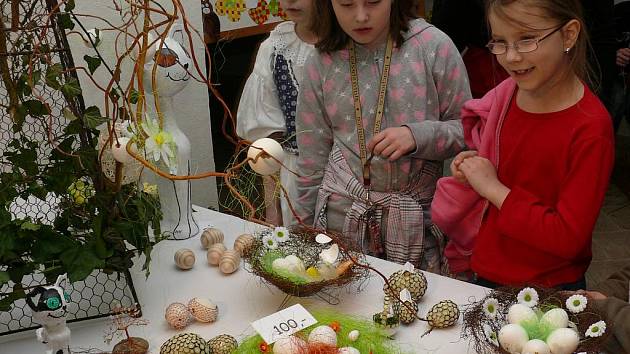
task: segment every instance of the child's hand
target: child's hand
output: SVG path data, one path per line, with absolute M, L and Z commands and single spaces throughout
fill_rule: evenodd
M 459 165 L 459 169 L 463 172 L 467 181 L 478 194 L 486 199 L 498 208 L 500 209 L 510 190 L 498 180 L 496 169 L 488 159 L 478 156 L 475 156 L 464 159 Z
M 452 161 L 450 165 L 451 173 L 454 178 L 459 182 L 463 184 L 468 184 L 466 177 L 463 172 L 459 168 L 461 164 L 465 159 L 470 157 L 477 156 L 477 151 L 472 150 L 470 151 L 464 151 L 459 153 Z
M 388 128 L 375 135 L 368 143 L 367 148 L 374 155 L 390 161 L 394 161 L 398 159 L 402 156 L 416 149 L 416 143 L 411 131 L 408 127 L 404 126 L 402 127 L 396 127 Z

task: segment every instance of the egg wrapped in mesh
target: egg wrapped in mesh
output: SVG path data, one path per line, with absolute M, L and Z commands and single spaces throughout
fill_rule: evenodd
M 418 302 L 424 295 L 427 289 L 427 281 L 425 276 L 421 270 L 415 268 L 410 263 L 406 263 L 403 270 L 396 271 L 387 279 L 392 289 L 390 290 L 386 283 L 383 289 L 384 293 L 389 295 L 398 294 L 404 289 L 408 289 L 414 302 Z
M 456 303 L 450 300 L 443 300 L 434 305 L 429 311 L 426 317 L 426 321 L 428 322 L 431 327 L 423 336 L 429 333 L 435 328 L 446 328 L 456 324 L 458 320 L 460 315 L 460 311 Z
M 209 340 L 207 343 L 211 354 L 229 354 L 236 350 L 238 346 L 238 342 L 235 338 L 231 336 L 226 334 L 222 334 Z
M 401 323 L 405 324 L 409 324 L 413 323 L 416 319 L 417 314 L 418 310 L 418 305 L 412 298 L 411 294 L 408 289 L 403 289 L 400 293 L 400 298 L 401 302 L 399 306 L 399 318 Z
M 181 333 L 172 337 L 160 346 L 160 354 L 188 354 L 186 353 L 194 354 L 214 354 L 204 339 L 198 335 L 193 333 Z

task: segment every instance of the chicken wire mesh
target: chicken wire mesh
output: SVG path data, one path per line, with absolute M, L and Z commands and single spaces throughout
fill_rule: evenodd
M 6 58 L 10 75 L 14 81 L 17 76 L 22 75 L 23 59 L 31 53 L 32 47 L 31 42 L 26 39 L 41 35 L 43 29 L 47 27 L 45 38 L 37 38 L 46 44 L 46 53 L 52 57 L 51 62 L 60 62 L 64 68 L 73 68 L 74 64 L 65 33 L 58 25 L 55 16 L 49 17 L 49 12 L 57 6 L 56 0 L 0 0 L 2 29 L 6 42 L 6 51 L 0 51 L 0 57 Z M 96 270 L 83 281 L 73 283 L 67 286 L 72 301 L 68 307 L 68 318 L 69 322 L 108 316 L 115 305 L 130 306 L 138 302 L 129 272 L 122 274 L 106 274 Z M 38 93 L 44 101 L 50 104 L 50 115 L 36 118 L 27 116 L 20 134 L 38 142 L 37 153 L 39 166 L 46 166 L 56 136 L 60 135 L 68 122 L 63 114 L 64 108 L 73 107 L 72 111 L 81 112 L 85 109 L 81 95 L 69 100 L 59 91 L 40 84 Z M 52 225 L 58 214 L 59 197 L 49 192 L 45 199 L 30 197 L 26 199 L 16 198 L 9 206 L 13 218 L 29 217 L 42 223 Z M 4 154 L 12 149 L 9 143 L 17 136 L 7 109 L 11 102 L 4 80 L 0 80 L 0 172 L 12 171 L 11 163 Z M 31 317 L 31 312 L 23 299 L 15 302 L 9 311 L 0 313 L 0 336 L 31 329 L 36 326 Z M 26 289 L 45 284 L 44 274 L 36 273 L 23 278 L 22 285 Z M 46 72 L 48 63 L 44 61 L 33 61 L 33 71 Z M 0 286 L 0 294 L 11 292 L 15 284 L 10 282 Z M 66 80 L 71 77 L 77 78 L 72 70 L 64 74 Z M 6 266 L 0 265 L 0 270 L 7 270 Z

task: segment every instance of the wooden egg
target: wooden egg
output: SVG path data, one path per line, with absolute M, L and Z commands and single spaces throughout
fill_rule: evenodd
M 183 270 L 187 270 L 192 268 L 195 262 L 195 256 L 193 251 L 189 249 L 181 249 L 176 252 L 174 256 L 174 260 L 178 268 Z
M 200 239 L 203 247 L 207 249 L 214 244 L 221 243 L 224 241 L 224 235 L 222 231 L 218 229 L 214 228 L 206 228 L 202 234 Z
M 284 161 L 286 155 L 280 143 L 270 138 L 262 138 L 252 143 L 248 150 L 247 157 L 250 159 L 248 163 L 254 171 L 263 176 L 270 175 L 278 171 Z
M 165 314 L 165 318 L 169 325 L 175 329 L 179 330 L 185 328 L 189 323 L 191 319 L 190 314 L 185 304 L 179 303 L 171 303 L 167 308 Z
M 188 309 L 194 318 L 198 321 L 206 323 L 212 322 L 216 321 L 218 314 L 218 307 L 213 303 L 209 300 L 205 298 L 201 298 L 197 297 L 190 300 L 188 304 Z
M 240 266 L 241 258 L 240 253 L 234 250 L 226 250 L 220 260 L 219 267 L 221 271 L 225 274 L 229 274 L 233 273 L 238 270 Z
M 212 245 L 211 245 L 207 253 L 207 261 L 209 265 L 217 266 L 219 264 L 224 252 L 226 251 L 226 247 L 221 243 L 217 243 Z
M 235 239 L 234 246 L 234 250 L 238 251 L 241 255 L 245 255 L 248 249 L 250 249 L 253 244 L 255 240 L 253 236 L 250 234 L 243 234 L 239 236 Z

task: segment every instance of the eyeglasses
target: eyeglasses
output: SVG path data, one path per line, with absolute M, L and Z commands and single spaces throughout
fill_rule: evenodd
M 532 52 L 538 49 L 540 42 L 549 37 L 556 32 L 566 25 L 564 24 L 554 29 L 554 30 L 549 33 L 539 38 L 527 39 L 517 41 L 510 45 L 506 43 L 500 42 L 496 42 L 490 41 L 486 46 L 492 54 L 499 55 L 505 54 L 509 48 L 513 48 L 519 53 L 527 53 Z

